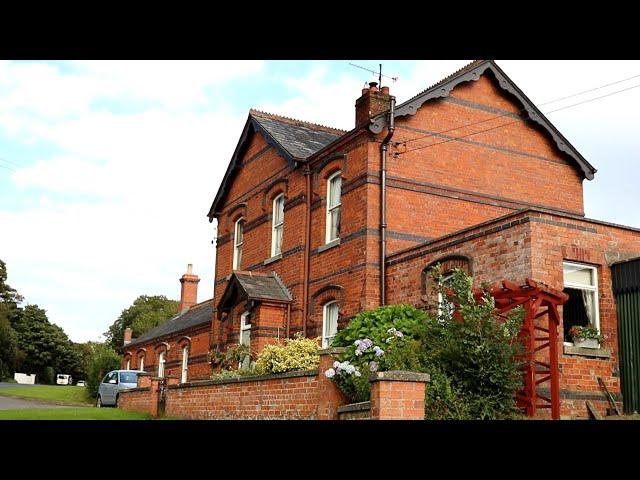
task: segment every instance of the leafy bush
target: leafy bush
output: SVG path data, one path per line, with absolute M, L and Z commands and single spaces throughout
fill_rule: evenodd
M 39 383 L 50 385 L 55 383 L 55 371 L 53 367 L 49 366 L 46 366 L 42 371 L 38 379 L 38 376 L 35 377 L 39 380 L 38 384 Z
M 264 374 L 271 373 L 278 373 L 290 371 L 309 370 L 317 368 L 319 364 L 319 347 L 318 340 L 305 338 L 299 335 L 292 339 L 285 339 L 283 344 L 273 344 L 265 346 L 261 353 L 258 355 L 255 366 L 257 372 Z
M 92 345 L 92 351 L 89 362 L 88 373 L 86 380 L 86 391 L 87 397 L 91 400 L 96 399 L 98 392 L 99 385 L 106 374 L 110 371 L 115 370 L 120 368 L 120 358 L 117 352 L 106 344 L 101 344 L 97 343 Z
M 387 305 L 371 311 L 362 312 L 335 336 L 332 346 L 346 347 L 346 351 L 339 356 L 339 361 L 334 362 L 334 368 L 325 373 L 332 378 L 347 397 L 354 402 L 366 401 L 370 397 L 369 374 L 375 371 L 401 370 L 424 371 L 421 359 L 424 354 L 421 343 L 418 339 L 425 336 L 424 330 L 429 322 L 425 312 L 409 305 Z
M 408 305 L 392 305 L 361 313 L 348 325 L 336 335 L 333 346 L 345 346 L 346 350 L 325 374 L 332 378 L 350 400 L 355 402 L 368 400 L 370 395 L 368 376 L 372 370 L 407 370 L 430 373 L 431 377 L 425 400 L 425 417 L 432 419 L 490 419 L 513 418 L 518 416 L 515 406 L 515 394 L 522 386 L 521 363 L 515 360 L 522 349 L 516 338 L 522 325 L 523 310 L 514 310 L 507 319 L 499 319 L 494 316 L 495 303 L 485 287 L 482 301 L 476 302 L 473 292 L 472 279 L 461 270 L 456 270 L 446 289 L 438 267 L 432 272 L 437 290 L 452 304 L 453 309 L 442 308 L 436 317 Z

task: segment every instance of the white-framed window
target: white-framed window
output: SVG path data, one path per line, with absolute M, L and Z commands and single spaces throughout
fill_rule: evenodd
M 234 231 L 234 242 L 233 265 L 233 270 L 239 270 L 241 266 L 242 256 L 243 238 L 244 222 L 244 218 L 241 217 L 236 221 Z
M 127 358 L 126 365 L 125 364 L 125 369 L 128 370 L 130 369 L 130 358 Z
M 442 292 L 438 291 L 438 317 L 442 319 L 444 313 L 447 313 L 449 317 L 450 317 L 456 307 L 449 301 L 445 297 Z M 453 278 L 454 274 L 452 271 L 443 275 L 442 280 L 443 285 L 446 290 L 449 287 Z
M 181 379 L 181 383 L 186 383 L 188 378 L 188 363 L 189 349 L 188 345 L 184 345 L 182 349 L 182 362 Z
M 284 224 L 284 194 L 280 194 L 273 200 L 272 229 L 272 235 L 271 256 L 273 257 L 280 254 L 282 249 L 282 245 Z
M 596 266 L 572 262 L 563 262 L 564 292 L 569 295 L 569 299 L 563 306 L 563 325 L 565 341 L 571 341 L 569 334 L 571 327 L 576 325 L 583 326 L 591 325 L 600 331 L 598 284 L 598 274 Z
M 341 184 L 342 186 L 341 172 L 339 171 L 331 175 L 327 181 L 327 195 L 326 226 L 326 243 L 328 243 L 339 238 L 340 234 L 341 214 Z
M 250 313 L 248 312 L 241 313 L 240 321 L 239 344 L 246 346 L 250 351 L 251 345 L 251 340 L 250 336 L 251 332 L 251 325 L 249 322 Z M 244 360 L 239 363 L 239 368 L 248 368 L 250 363 L 250 356 L 247 356 Z
M 141 356 L 139 359 L 139 369 L 140 371 L 144 371 L 144 356 Z
M 164 377 L 165 368 L 165 356 L 166 352 L 162 351 L 159 355 L 158 362 L 158 377 Z
M 327 302 L 323 307 L 323 313 L 322 348 L 328 348 L 337 332 L 339 308 L 337 301 Z

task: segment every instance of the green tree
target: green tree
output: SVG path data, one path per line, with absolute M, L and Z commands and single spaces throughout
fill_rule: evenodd
M 99 385 L 105 374 L 112 370 L 120 369 L 120 357 L 118 353 L 107 344 L 95 343 L 88 344 L 91 352 L 86 380 L 86 388 L 88 399 L 96 399 Z
M 137 337 L 163 323 L 172 317 L 177 313 L 179 306 L 179 302 L 168 299 L 164 296 L 152 296 L 142 295 L 137 298 L 130 307 L 124 310 L 115 322 L 110 326 L 108 331 L 103 334 L 107 338 L 106 343 L 117 352 L 121 354 L 123 352 L 124 332 L 126 328 L 132 328 L 133 332 L 133 337 Z
M 8 378 L 12 378 L 15 371 L 16 362 L 18 357 L 18 345 L 17 336 L 8 319 L 0 316 L 0 381 Z
M 46 368 L 51 368 L 57 373 L 64 373 L 74 375 L 82 374 L 82 359 L 80 354 L 61 327 L 49 322 L 45 310 L 40 308 L 36 305 L 27 305 L 14 320 L 13 327 L 17 335 L 18 345 L 24 356 L 17 368 L 27 373 L 34 373 L 44 380 L 48 378 L 45 372 L 51 373 Z
M 6 378 L 11 378 L 22 355 L 18 347 L 17 335 L 12 326 L 12 321 L 20 314 L 20 309 L 18 305 L 23 299 L 16 291 L 6 283 L 7 279 L 7 271 L 5 262 L 0 259 L 0 380 Z

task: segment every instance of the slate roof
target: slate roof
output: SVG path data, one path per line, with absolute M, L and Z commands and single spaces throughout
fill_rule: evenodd
M 232 275 L 222 296 L 218 308 L 224 310 L 234 305 L 239 297 L 251 300 L 269 300 L 283 302 L 287 303 L 293 301 L 293 297 L 284 284 L 275 272 L 268 274 L 245 271 L 235 271 Z
M 197 304 L 187 310 L 182 312 L 158 326 L 150 330 L 139 337 L 133 339 L 131 343 L 125 346 L 127 348 L 133 345 L 148 343 L 154 339 L 187 329 L 211 322 L 213 298 L 208 300 Z
M 250 114 L 263 129 L 270 136 L 293 158 L 303 160 L 314 154 L 346 133 L 346 131 L 337 129 L 267 113 L 251 109 Z
M 217 212 L 218 206 L 226 195 L 227 187 L 239 165 L 239 161 L 249 142 L 251 135 L 256 132 L 262 133 L 267 143 L 275 148 L 292 167 L 297 162 L 303 162 L 312 155 L 344 135 L 346 131 L 251 109 L 247 121 L 228 167 L 208 214 L 209 220 L 212 221 Z

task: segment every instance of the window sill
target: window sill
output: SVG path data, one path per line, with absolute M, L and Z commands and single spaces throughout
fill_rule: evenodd
M 317 251 L 319 253 L 323 252 L 329 249 L 337 246 L 340 245 L 340 238 L 338 238 L 326 244 L 319 247 Z
M 263 262 L 264 267 L 265 266 L 269 264 L 273 263 L 281 259 L 282 259 L 282 253 L 279 254 L 274 256 L 267 259 Z
M 586 348 L 582 348 L 576 347 L 572 345 L 563 345 L 564 355 L 576 356 L 593 357 L 607 359 L 611 359 L 611 348 L 600 348 L 596 349 Z

